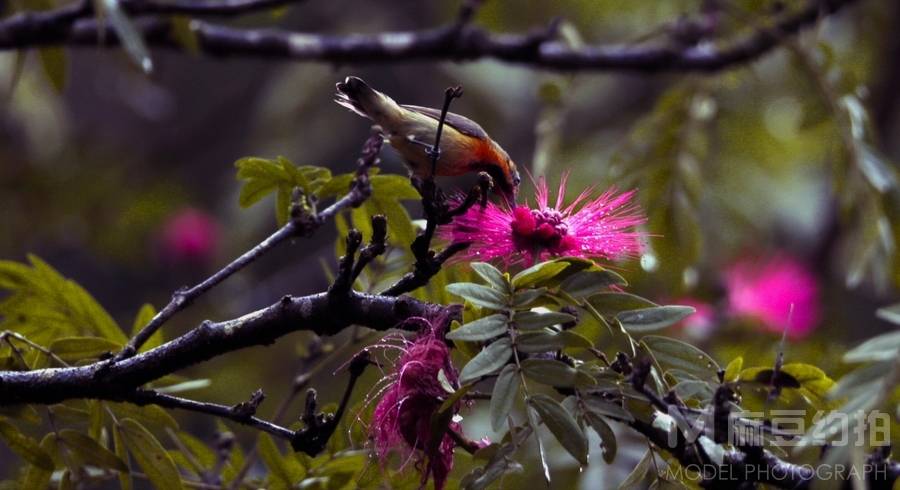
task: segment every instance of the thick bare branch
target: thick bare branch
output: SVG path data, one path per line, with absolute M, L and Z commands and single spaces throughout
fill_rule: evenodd
M 365 294 L 349 291 L 344 295 L 321 293 L 300 297 L 286 296 L 276 303 L 238 318 L 219 322 L 207 321 L 183 335 L 149 351 L 121 360 L 100 361 L 84 366 L 23 371 L 0 371 L 0 405 L 27 403 L 55 403 L 74 398 L 98 398 L 111 399 L 133 391 L 146 383 L 194 364 L 234 351 L 257 345 L 268 345 L 283 335 L 300 330 L 312 331 L 320 335 L 332 335 L 351 325 L 361 325 L 378 330 L 389 330 L 412 316 L 436 318 L 448 307 L 421 302 L 408 297 L 397 298 Z

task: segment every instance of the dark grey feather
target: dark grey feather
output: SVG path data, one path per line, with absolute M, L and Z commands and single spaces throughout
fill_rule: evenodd
M 471 137 L 482 138 L 489 137 L 483 128 L 473 121 L 463 116 L 454 113 L 448 112 L 445 119 L 445 123 L 460 132 Z M 413 105 L 402 105 L 402 107 L 422 114 L 439 121 L 441 114 L 441 110 Z

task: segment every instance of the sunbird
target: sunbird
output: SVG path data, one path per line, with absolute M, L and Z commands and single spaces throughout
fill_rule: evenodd
M 380 127 L 390 143 L 404 159 L 412 175 L 422 178 L 430 177 L 432 170 L 432 160 L 429 152 L 434 142 L 442 110 L 419 106 L 398 104 L 389 96 L 372 88 L 360 78 L 351 76 L 336 84 L 336 102 L 361 116 L 371 120 Z M 436 176 L 455 176 L 484 171 L 493 179 L 495 192 L 504 197 L 510 205 L 514 204 L 517 191 L 521 178 L 515 164 L 505 150 L 489 136 L 481 126 L 464 116 L 447 112 L 440 142 L 440 151 L 435 172 Z

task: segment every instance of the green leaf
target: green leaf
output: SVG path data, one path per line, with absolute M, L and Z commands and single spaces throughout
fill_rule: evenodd
M 594 295 L 587 302 L 602 315 L 613 315 L 623 311 L 648 308 L 658 306 L 654 303 L 644 298 L 630 293 L 618 292 L 607 292 Z
M 652 450 L 648 450 L 624 481 L 617 487 L 621 490 L 630 490 L 636 488 L 644 488 L 646 484 L 645 482 L 651 470 L 654 454 Z
M 537 289 L 525 289 L 517 291 L 514 293 L 512 301 L 512 307 L 519 308 L 529 305 L 546 294 L 546 288 L 539 288 Z
M 496 432 L 500 432 L 506 423 L 508 416 L 514 405 L 519 389 L 519 381 L 517 368 L 514 364 L 509 364 L 503 368 L 495 382 L 490 401 L 490 417 L 492 430 Z
M 687 343 L 667 337 L 649 335 L 642 338 L 641 343 L 645 345 L 664 370 L 677 369 L 681 370 L 703 380 L 717 380 L 718 372 L 720 368 L 716 361 L 703 351 Z
M 685 306 L 667 305 L 663 306 L 626 311 L 619 313 L 616 317 L 626 331 L 633 333 L 643 333 L 659 330 L 675 324 L 697 311 L 693 307 Z
M 597 433 L 601 440 L 601 452 L 604 460 L 608 465 L 614 461 L 617 451 L 617 440 L 614 432 L 607 422 L 595 412 L 591 411 L 584 411 L 584 417 L 586 422 Z
M 145 73 L 150 73 L 154 67 L 148 51 L 139 31 L 138 30 L 122 9 L 118 0 L 101 0 L 100 3 L 109 22 L 115 31 L 121 43 L 125 50 L 129 55 Z
M 889 360 L 897 358 L 900 347 L 900 331 L 896 331 L 877 336 L 866 341 L 845 353 L 843 358 L 844 362 L 852 363 L 859 362 L 868 362 Z
M 51 464 L 49 468 L 34 464 L 29 465 L 28 469 L 23 474 L 19 490 L 46 490 L 49 486 L 54 468 L 51 460 Z M 50 433 L 44 436 L 39 447 L 45 454 L 58 453 L 58 448 L 56 443 L 55 434 Z
M 724 377 L 723 376 L 724 381 L 729 382 L 737 380 L 743 366 L 743 359 L 741 355 L 731 360 L 726 367 Z
M 446 287 L 447 291 L 454 295 L 462 297 L 471 303 L 477 306 L 498 310 L 505 309 L 507 304 L 507 297 L 502 293 L 489 287 L 477 284 L 464 282 L 451 284 Z
M 561 361 L 553 359 L 524 359 L 520 364 L 522 371 L 525 376 L 538 382 L 550 386 L 571 388 L 578 386 L 589 386 L 595 384 L 593 378 Z
M 154 428 L 165 429 L 165 428 L 178 429 L 178 423 L 167 411 L 156 405 L 147 405 L 142 407 L 126 403 L 110 402 L 105 402 L 107 406 L 111 409 L 117 418 L 128 418 L 135 419 Z
M 459 380 L 461 384 L 465 384 L 483 376 L 489 375 L 495 372 L 505 365 L 512 355 L 512 350 L 510 338 L 502 338 L 488 345 L 465 365 L 461 371 Z
M 290 210 L 292 189 L 286 186 L 279 186 L 276 195 L 276 221 L 279 226 L 283 226 L 288 222 Z
M 65 361 L 70 362 L 85 359 L 95 359 L 105 354 L 118 351 L 122 345 L 100 337 L 66 337 L 54 341 L 50 346 L 50 350 Z
M 122 439 L 135 461 L 150 481 L 155 487 L 175 490 L 183 488 L 179 473 L 174 461 L 156 438 L 142 425 L 134 419 L 125 418 L 120 420 L 116 429 L 121 431 Z
M 473 262 L 470 265 L 475 272 L 493 288 L 502 291 L 507 291 L 509 287 L 506 277 L 504 277 L 503 273 L 491 264 L 483 262 Z
M 60 47 L 46 47 L 38 49 L 38 52 L 43 70 L 46 76 L 57 93 L 62 93 L 66 85 L 68 65 L 65 50 Z
M 0 437 L 12 451 L 31 464 L 43 470 L 53 471 L 54 467 L 53 460 L 37 441 L 19 431 L 15 426 L 4 420 L 0 419 Z
M 611 286 L 628 286 L 627 281 L 620 275 L 611 271 L 603 269 L 597 270 L 586 270 L 578 272 L 568 277 L 559 284 L 559 289 L 578 299 L 587 298 L 596 294 L 607 290 Z
M 446 335 L 446 339 L 462 341 L 481 341 L 488 340 L 506 333 L 508 329 L 507 324 L 507 316 L 503 314 L 494 314 L 468 323 L 452 331 Z
M 538 330 L 549 326 L 565 324 L 575 321 L 576 317 L 566 313 L 549 311 L 545 312 L 527 311 L 517 311 L 514 317 L 515 325 L 517 329 L 526 331 L 531 330 Z
M 273 476 L 285 484 L 291 487 L 302 479 L 305 473 L 303 469 L 296 461 L 281 454 L 271 437 L 265 433 L 259 435 L 258 444 L 259 453 L 262 460 Z
M 518 337 L 516 347 L 520 352 L 531 353 L 551 352 L 568 348 L 578 348 L 585 349 L 594 347 L 590 340 L 579 334 L 572 331 L 563 331 L 559 332 L 551 331 L 543 331 L 545 332 L 526 333 Z
M 209 387 L 212 383 L 210 379 L 205 378 L 199 379 L 189 380 L 174 384 L 158 388 L 155 390 L 161 393 L 168 393 L 166 394 L 179 393 L 197 390 Z
M 114 450 L 116 455 L 128 468 L 128 472 L 119 472 L 118 477 L 121 490 L 132 490 L 133 486 L 132 478 L 130 474 L 130 461 L 128 457 L 127 449 L 120 430 L 116 428 L 112 430 Z
M 881 319 L 894 324 L 895 325 L 900 325 L 900 304 L 895 304 L 885 307 L 881 308 L 876 311 L 876 316 Z
M 568 263 L 561 261 L 549 261 L 534 265 L 516 274 L 512 279 L 512 285 L 515 290 L 536 286 L 539 286 L 553 278 L 568 267 Z
M 174 39 L 187 53 L 193 56 L 198 56 L 200 53 L 200 47 L 198 38 L 196 32 L 190 27 L 191 18 L 184 15 L 170 15 L 171 23 L 171 32 Z
M 564 448 L 582 465 L 587 465 L 588 444 L 586 436 L 576 421 L 568 411 L 554 399 L 544 394 L 537 394 L 529 397 L 528 402 L 537 412 L 544 423 Z
M 132 328 L 132 338 L 145 326 L 151 321 L 156 314 L 156 311 L 152 304 L 145 303 L 139 310 L 135 318 Z M 140 348 L 138 352 L 144 352 L 164 344 L 164 338 L 162 328 L 157 328 L 155 332 L 148 338 Z
M 63 429 L 59 431 L 59 435 L 65 445 L 80 459 L 86 463 L 91 464 L 100 468 L 112 469 L 122 472 L 127 472 L 129 467 L 117 456 L 91 438 L 86 435 L 71 429 Z
M 595 415 L 609 417 L 618 420 L 628 422 L 634 421 L 634 417 L 626 410 L 622 406 L 612 402 L 601 399 L 595 396 L 588 396 L 583 399 L 586 411 L 594 413 Z
M 261 200 L 276 190 L 279 186 L 274 182 L 262 179 L 248 180 L 241 188 L 239 195 L 239 205 L 243 208 L 248 208 Z

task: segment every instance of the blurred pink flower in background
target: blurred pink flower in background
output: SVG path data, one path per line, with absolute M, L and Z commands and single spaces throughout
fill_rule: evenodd
M 690 297 L 684 297 L 665 303 L 669 304 L 689 306 L 695 308 L 695 312 L 677 324 L 683 328 L 686 334 L 695 339 L 707 339 L 712 333 L 716 326 L 715 309 L 713 306 L 699 299 Z
M 212 259 L 219 241 L 219 232 L 217 223 L 210 215 L 200 210 L 192 208 L 183 208 L 172 215 L 162 224 L 160 241 L 163 257 L 170 262 L 179 263 L 205 262 Z
M 728 268 L 724 275 L 727 289 L 729 313 L 734 316 L 752 318 L 760 321 L 765 328 L 779 334 L 783 332 L 791 339 L 802 339 L 811 333 L 817 325 L 820 319 L 819 285 L 816 278 L 806 266 L 796 259 L 784 254 L 779 254 L 765 261 L 743 258 Z
M 451 363 L 449 350 L 441 332 L 429 323 L 414 341 L 403 340 L 402 353 L 395 365 L 394 372 L 387 378 L 389 383 L 374 411 L 370 430 L 375 452 L 382 464 L 386 464 L 392 451 L 399 451 L 408 462 L 410 457 L 416 457 L 416 467 L 422 471 L 423 489 L 429 475 L 433 477 L 435 490 L 442 490 L 453 463 L 453 451 L 456 444 L 449 434 L 443 434 L 440 443 L 433 442 L 432 417 L 450 395 L 438 377 L 441 372 L 453 389 L 458 387 L 458 372 Z M 451 422 L 448 430 L 459 431 L 461 426 L 456 422 Z M 455 416 L 459 408 L 459 404 L 452 409 Z
M 536 208 L 531 208 L 526 204 L 510 208 L 506 203 L 498 205 L 490 202 L 484 207 L 476 205 L 440 229 L 441 237 L 456 242 L 471 242 L 470 247 L 457 256 L 457 260 L 473 260 L 488 261 L 499 258 L 506 264 L 531 263 L 557 256 L 615 259 L 638 255 L 642 249 L 644 234 L 633 229 L 647 220 L 633 201 L 635 191 L 618 194 L 613 188 L 592 199 L 595 187 L 587 187 L 568 207 L 562 208 L 568 177 L 563 175 L 554 207 L 549 207 L 549 189 L 543 176 L 536 181 Z

